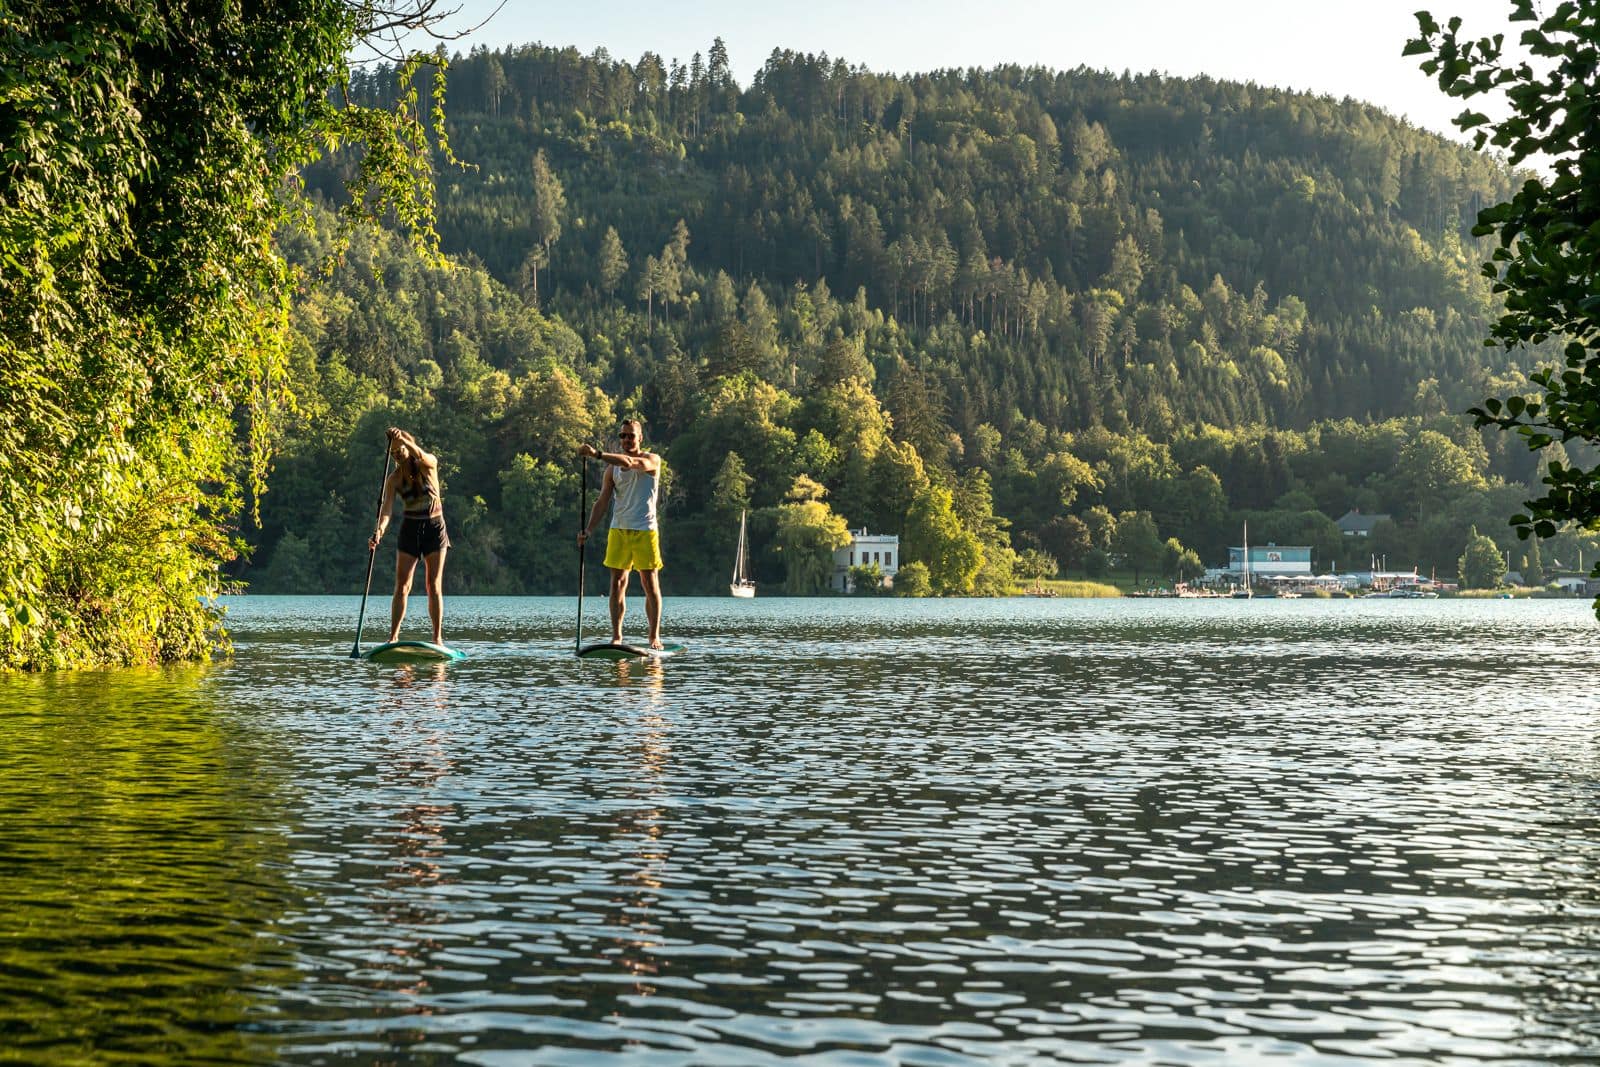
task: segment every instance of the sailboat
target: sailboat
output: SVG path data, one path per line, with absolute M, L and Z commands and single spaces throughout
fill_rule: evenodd
M 1250 582 L 1250 562 L 1248 538 L 1248 524 L 1246 520 L 1243 526 L 1243 556 L 1242 560 L 1243 582 L 1242 588 L 1234 590 L 1232 597 L 1242 599 L 1251 599 L 1253 595 Z
M 749 578 L 748 563 L 748 550 L 746 526 L 746 513 L 742 510 L 737 553 L 729 589 L 731 595 L 738 598 L 754 598 L 756 584 Z

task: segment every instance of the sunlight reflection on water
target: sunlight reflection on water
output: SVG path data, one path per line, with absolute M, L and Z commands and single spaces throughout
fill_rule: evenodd
M 0 960 L 14 990 L 0 1001 L 0 1031 L 37 1061 L 69 1060 L 85 1041 L 140 1056 L 173 1040 L 229 1061 L 545 1063 L 852 1063 L 1336 1063 L 1342 1059 L 1584 1061 L 1600 1053 L 1600 958 L 1594 674 L 1600 634 L 1582 602 L 669 601 L 669 628 L 691 651 L 666 663 L 596 664 L 572 657 L 570 599 L 452 599 L 449 638 L 471 657 L 450 667 L 379 667 L 348 659 L 353 599 L 250 598 L 234 602 L 237 659 L 208 670 L 4 680 L 0 852 L 16 889 L 0 930 Z M 99 1017 L 68 1005 L 116 990 L 123 1006 Z

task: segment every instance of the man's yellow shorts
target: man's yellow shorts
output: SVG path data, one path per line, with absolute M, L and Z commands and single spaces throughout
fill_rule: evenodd
M 604 566 L 611 569 L 649 571 L 660 570 L 663 566 L 659 545 L 658 531 L 654 530 L 631 530 L 612 528 L 608 534 Z

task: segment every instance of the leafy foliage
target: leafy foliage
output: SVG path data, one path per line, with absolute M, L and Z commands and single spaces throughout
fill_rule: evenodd
M 220 587 L 219 566 L 236 554 L 228 523 L 265 476 L 273 411 L 285 401 L 288 309 L 294 281 L 272 239 L 290 211 L 293 177 L 320 148 L 359 139 L 368 145 L 349 186 L 350 218 L 388 212 L 431 248 L 432 148 L 407 94 L 394 109 L 336 108 L 328 91 L 345 83 L 344 52 L 377 15 L 371 4 L 304 0 L 290 12 L 258 5 L 64 4 L 17 0 L 0 11 L 0 391 L 7 397 L 0 409 L 0 667 L 76 666 L 199 658 L 221 638 L 209 599 Z
M 1478 424 L 1514 430 L 1537 453 L 1559 442 L 1600 443 L 1600 4 L 1563 0 L 1541 21 L 1531 0 L 1511 0 L 1512 20 L 1529 24 L 1518 40 L 1530 58 L 1508 60 L 1503 38 L 1463 39 L 1461 19 L 1453 17 L 1443 29 L 1426 11 L 1418 14 L 1420 36 L 1407 45 L 1407 54 L 1428 55 L 1421 69 L 1437 76 L 1442 91 L 1465 100 L 1492 94 L 1502 96 L 1511 110 L 1498 122 L 1469 107 L 1454 122 L 1474 134 L 1476 146 L 1495 145 L 1515 164 L 1540 154 L 1550 160 L 1549 177 L 1529 176 L 1512 196 L 1480 212 L 1474 235 L 1496 235 L 1497 245 L 1482 272 L 1504 296 L 1504 310 L 1489 332 L 1491 341 L 1509 349 L 1552 342 L 1561 344 L 1561 362 L 1530 373 L 1533 394 L 1491 398 L 1472 410 Z M 1541 479 L 1548 490 L 1512 519 L 1520 537 L 1553 535 L 1564 523 L 1575 522 L 1589 530 L 1600 529 L 1600 466 L 1584 467 L 1561 460 L 1549 462 Z
M 1462 589 L 1496 588 L 1499 584 L 1506 570 L 1500 552 L 1493 540 L 1481 534 L 1473 527 L 1470 531 L 1465 549 L 1457 567 Z

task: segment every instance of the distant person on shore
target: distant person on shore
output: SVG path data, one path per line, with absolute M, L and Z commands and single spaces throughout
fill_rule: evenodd
M 390 452 L 396 466 L 383 485 L 383 507 L 368 547 L 375 551 L 389 524 L 397 497 L 404 504 L 398 542 L 396 579 L 391 608 L 391 626 L 387 642 L 396 642 L 406 613 L 408 597 L 419 558 L 425 563 L 425 580 L 433 644 L 442 644 L 442 576 L 446 554 L 451 544 L 444 520 L 436 456 L 424 450 L 408 432 L 392 427 L 387 431 Z
M 656 509 L 661 456 L 642 450 L 642 429 L 639 420 L 629 419 L 621 423 L 618 434 L 620 452 L 601 452 L 586 443 L 579 448 L 580 456 L 599 458 L 607 464 L 601 489 L 584 529 L 577 535 L 580 546 L 585 543 L 613 503 L 604 565 L 611 571 L 609 601 L 613 644 L 621 643 L 629 572 L 637 569 L 644 592 L 649 630 L 649 648 L 661 649 L 660 628 L 662 613 L 659 574 L 663 564 L 660 552 Z

